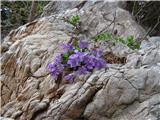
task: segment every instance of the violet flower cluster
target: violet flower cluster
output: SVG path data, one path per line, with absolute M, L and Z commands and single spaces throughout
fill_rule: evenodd
M 73 79 L 77 76 L 75 75 L 81 75 L 86 74 L 91 72 L 95 69 L 99 69 L 107 67 L 106 66 L 106 61 L 102 58 L 103 54 L 103 51 L 99 49 L 95 48 L 91 49 L 89 49 L 89 45 L 87 42 L 83 41 L 77 41 L 77 43 L 76 44 L 70 43 L 63 45 L 63 50 L 64 50 L 62 54 L 56 57 L 56 58 L 54 63 L 50 63 L 48 66 L 49 72 L 50 70 L 51 75 L 57 78 L 59 76 L 57 75 L 62 75 L 62 73 L 66 73 L 65 74 L 64 76 L 66 80 L 75 80 Z

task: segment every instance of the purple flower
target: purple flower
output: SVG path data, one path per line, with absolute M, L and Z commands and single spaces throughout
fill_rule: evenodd
M 73 81 L 75 77 L 75 74 L 73 73 L 66 75 L 64 79 L 66 80 Z
M 88 71 L 86 67 L 84 66 L 80 67 L 79 66 L 78 72 L 77 70 L 78 74 L 81 74 L 79 75 L 84 74 L 88 73 Z
M 72 51 L 74 48 L 72 44 L 71 43 L 69 44 L 64 44 L 63 47 L 62 47 L 65 53 L 69 51 Z
M 72 54 L 69 58 L 70 59 L 77 59 L 79 57 L 79 53 L 74 53 L 76 54 Z
M 67 63 L 68 64 L 72 67 L 76 67 L 80 65 L 81 62 L 83 62 L 83 59 L 86 54 L 87 53 L 82 52 L 78 52 L 74 54 L 72 54 L 69 58 L 69 59 Z
M 66 63 L 72 67 L 74 67 L 78 66 L 80 61 L 79 56 L 78 54 L 74 54 L 70 56 L 68 62 Z
M 80 62 L 83 62 L 84 61 L 84 57 L 88 54 L 85 52 L 79 52 L 75 53 L 77 54 Z
M 64 69 L 64 65 L 60 63 L 55 63 L 57 62 L 53 63 L 55 64 L 51 63 L 48 65 L 48 69 L 51 73 L 51 75 L 56 77 L 61 73 L 62 73 Z
M 88 62 L 87 60 L 86 64 L 91 64 L 89 65 L 95 66 L 95 61 L 96 63 L 95 59 L 96 61 L 96 57 L 92 55 L 89 55 L 88 58 Z
M 101 58 L 100 58 L 96 59 L 96 61 L 95 68 L 99 69 L 107 67 L 106 66 L 106 61 Z
M 79 47 L 80 49 L 84 49 L 88 48 L 89 44 L 87 43 L 89 42 L 79 41 Z
M 97 57 L 102 57 L 103 53 L 103 51 L 99 49 L 95 49 L 95 47 L 92 51 L 93 55 L 95 55 Z
M 69 74 L 65 76 L 65 79 L 71 81 L 69 80 L 73 80 L 76 76 L 77 74 L 82 75 L 82 74 L 86 74 L 93 71 L 94 69 L 98 69 L 105 68 L 106 66 L 106 62 L 102 57 L 103 53 L 102 50 L 93 48 L 92 50 L 88 49 L 88 44 L 87 42 L 79 41 L 79 48 L 77 48 L 77 45 L 74 46 L 70 43 L 63 46 L 63 48 L 64 52 L 61 55 L 57 56 L 54 63 L 50 63 L 48 66 L 48 70 L 49 70 L 52 76 L 56 77 L 60 74 L 66 70 L 70 72 L 75 72 L 70 74 Z
M 79 64 L 79 62 L 75 59 L 71 59 L 69 60 L 68 60 L 67 64 L 70 65 L 71 68 L 77 67 Z
M 64 65 L 63 64 L 59 64 L 58 63 L 57 68 L 60 72 L 63 72 L 64 68 Z
M 88 63 L 84 66 L 89 70 L 90 70 L 94 69 L 94 65 L 92 63 Z
M 90 55 L 86 54 L 87 55 L 83 56 L 83 62 L 86 63 L 90 62 L 91 58 L 90 60 Z
M 60 64 L 62 61 L 62 55 L 58 55 L 55 59 L 55 63 L 58 64 Z
M 51 63 L 49 64 L 48 65 L 48 70 L 51 71 L 55 71 L 56 69 L 55 64 Z
M 87 61 L 83 60 L 86 62 L 86 65 L 85 65 L 88 70 L 91 70 L 95 68 L 99 69 L 104 68 L 106 67 L 106 63 L 104 59 L 98 57 L 92 56 L 94 55 L 90 55 L 89 54 L 88 59 Z

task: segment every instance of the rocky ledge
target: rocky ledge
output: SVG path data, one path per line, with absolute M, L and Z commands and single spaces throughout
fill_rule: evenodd
M 128 12 L 122 8 L 123 6 L 122 2 L 111 3 L 100 1 L 96 2 L 80 2 L 68 5 L 69 8 L 64 8 L 67 10 L 60 10 L 50 16 L 41 18 L 18 28 L 18 29 L 11 31 L 10 33 L 5 39 L 1 47 L 1 95 L 2 103 L 1 116 L 18 120 L 155 120 L 160 119 L 160 37 L 152 37 L 142 41 L 141 48 L 140 50 L 130 50 L 127 48 L 120 45 L 116 45 L 112 47 L 114 55 L 122 56 L 127 58 L 126 64 L 108 64 L 108 69 L 104 70 L 96 71 L 89 75 L 78 77 L 73 84 L 61 84 L 59 88 L 57 86 L 54 80 L 46 70 L 48 63 L 52 62 L 56 55 L 59 54 L 61 50 L 59 46 L 61 43 L 65 43 L 69 41 L 72 30 L 72 26 L 65 22 L 62 18 L 68 16 L 77 14 L 81 16 L 82 25 L 81 26 L 82 33 L 79 37 L 85 38 L 92 42 L 92 37 L 96 35 L 101 31 L 107 31 L 112 32 L 116 29 L 118 35 L 125 37 L 132 35 L 136 36 L 136 38 L 142 38 L 145 34 L 144 29 L 136 23 Z M 107 46 L 102 44 L 102 47 L 107 49 Z

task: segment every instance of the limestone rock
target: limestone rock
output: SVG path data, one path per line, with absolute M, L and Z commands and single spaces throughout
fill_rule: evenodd
M 41 16 L 45 17 L 43 16 L 49 16 L 55 14 L 57 14 L 68 9 L 72 9 L 76 7 L 78 7 L 78 5 L 82 4 L 82 6 L 85 1 L 50 1 L 52 2 L 48 2 L 50 3 L 45 7 L 43 12 Z
M 160 102 L 160 41 L 159 37 L 154 37 L 142 43 L 140 50 L 131 51 L 120 45 L 113 46 L 113 51 L 120 56 L 127 56 L 127 63 L 124 65 L 108 64 L 109 69 L 105 70 L 94 71 L 92 74 L 77 77 L 76 82 L 72 84 L 62 84 L 58 87 L 53 78 L 52 78 L 47 70 L 47 65 L 54 60 L 55 56 L 61 52 L 60 44 L 69 42 L 73 26 L 70 25 L 60 18 L 69 15 L 77 14 L 81 15 L 82 29 L 80 38 L 87 38 L 89 42 L 92 42 L 94 36 L 98 34 L 102 30 L 112 32 L 113 28 L 118 30 L 118 34 L 125 37 L 131 35 L 138 37 L 143 36 L 145 32 L 132 18 L 128 12 L 119 7 L 119 4 L 105 2 L 101 1 L 92 2 L 88 1 L 78 9 L 73 7 L 64 9 L 64 11 L 59 11 L 58 13 L 51 16 L 41 18 L 18 28 L 18 29 L 12 31 L 5 39 L 1 47 L 1 87 L 2 93 L 1 91 L 2 103 L 1 116 L 12 118 L 18 120 L 100 120 L 154 120 L 159 119 L 160 109 L 159 110 Z M 116 11 L 116 21 L 113 25 L 111 23 L 114 18 L 115 12 Z M 102 49 L 107 49 L 106 45 L 102 44 Z
M 0 117 L 0 120 L 12 120 L 14 119 L 8 118 Z

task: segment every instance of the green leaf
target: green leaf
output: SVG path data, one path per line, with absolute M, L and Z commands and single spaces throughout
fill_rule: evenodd
M 81 50 L 78 46 L 74 47 L 79 51 Z
M 103 33 L 98 35 L 95 37 L 96 42 L 97 41 L 102 41 L 100 40 L 105 41 L 112 39 L 112 35 L 108 33 Z
M 121 37 L 119 37 L 118 41 L 123 44 L 125 44 L 126 43 L 124 39 Z
M 132 49 L 134 50 L 135 49 L 140 49 L 140 43 L 139 43 L 135 40 L 133 36 L 129 36 L 127 39 L 127 46 Z
M 76 26 L 76 25 L 80 20 L 80 16 L 76 15 L 77 16 L 72 16 L 69 21 L 69 23 L 75 26 Z
M 140 49 L 140 43 L 137 42 L 134 38 L 134 36 L 130 35 L 132 36 L 127 37 L 127 40 L 124 40 L 124 38 L 116 36 L 115 37 L 111 35 L 113 34 L 111 34 L 107 33 L 104 33 L 100 34 L 95 37 L 95 41 L 97 42 L 98 41 L 103 41 L 112 40 L 113 42 L 117 42 L 118 44 L 118 42 L 123 44 L 129 47 L 129 48 L 134 50 L 135 49 Z
M 64 61 L 68 61 L 69 57 L 69 54 L 67 53 L 63 55 L 63 57 Z

